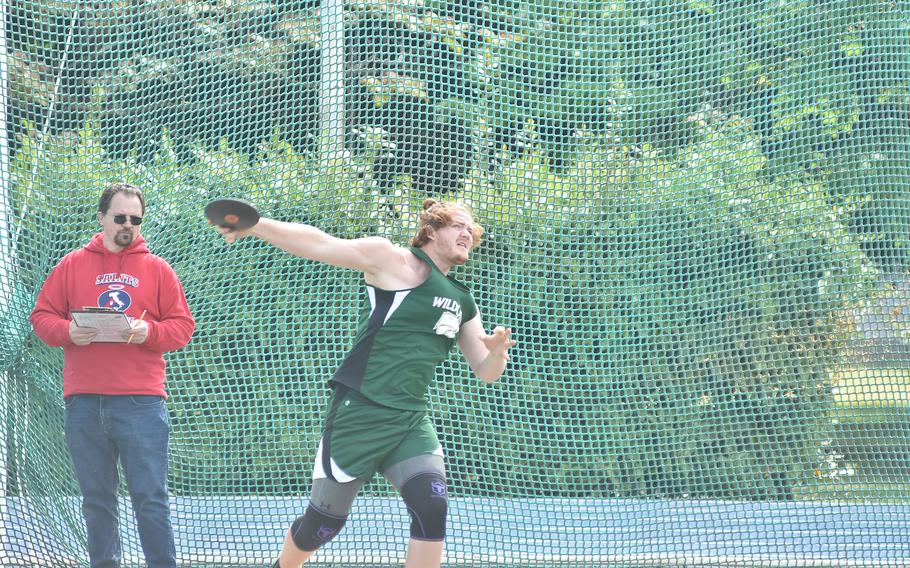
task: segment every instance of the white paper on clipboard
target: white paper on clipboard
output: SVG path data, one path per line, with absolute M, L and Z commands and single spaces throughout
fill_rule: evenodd
M 131 324 L 123 312 L 101 308 L 86 308 L 81 310 L 75 310 L 71 312 L 73 319 L 77 326 L 97 329 L 98 333 L 92 341 L 93 343 L 106 342 L 124 343 L 128 340 L 122 333 L 131 329 Z

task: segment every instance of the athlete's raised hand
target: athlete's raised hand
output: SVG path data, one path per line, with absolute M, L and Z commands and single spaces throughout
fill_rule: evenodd
M 511 338 L 511 328 L 505 328 L 501 326 L 497 326 L 491 334 L 485 334 L 481 336 L 481 341 L 491 354 L 501 354 L 505 360 L 508 360 L 508 349 L 516 345 L 517 342 Z

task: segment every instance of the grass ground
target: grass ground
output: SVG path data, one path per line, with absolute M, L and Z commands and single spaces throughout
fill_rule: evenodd
M 910 489 L 910 479 L 904 470 L 903 463 L 907 443 L 905 437 L 896 435 L 910 427 L 910 368 L 847 368 L 832 374 L 839 435 L 835 440 L 846 474 L 817 479 L 815 483 L 795 489 L 798 498 L 863 502 L 872 500 L 880 502 L 906 502 Z
M 904 406 L 910 406 L 910 369 L 896 368 L 849 368 L 834 373 L 832 377 L 834 388 L 835 401 L 839 407 L 889 405 Z

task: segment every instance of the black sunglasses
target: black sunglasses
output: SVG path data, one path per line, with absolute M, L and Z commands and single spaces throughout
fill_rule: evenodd
M 141 225 L 143 218 L 138 216 L 120 214 L 118 215 L 114 215 L 113 218 L 114 222 L 118 224 L 124 224 L 129 217 L 132 226 L 137 226 Z

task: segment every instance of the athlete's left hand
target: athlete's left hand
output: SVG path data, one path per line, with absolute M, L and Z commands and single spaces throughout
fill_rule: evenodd
M 228 227 L 216 227 L 216 229 L 223 237 L 226 243 L 231 244 L 237 240 L 249 236 L 252 232 L 252 228 L 248 229 L 240 230 Z
M 133 325 L 131 329 L 123 332 L 124 337 L 128 340 L 130 344 L 141 344 L 145 342 L 148 336 L 149 330 L 148 324 L 146 321 L 138 320 L 134 320 Z
M 516 345 L 516 341 L 511 339 L 511 328 L 505 328 L 501 326 L 497 326 L 491 334 L 485 334 L 481 337 L 481 341 L 491 354 L 501 354 L 507 361 L 509 357 L 508 349 Z

